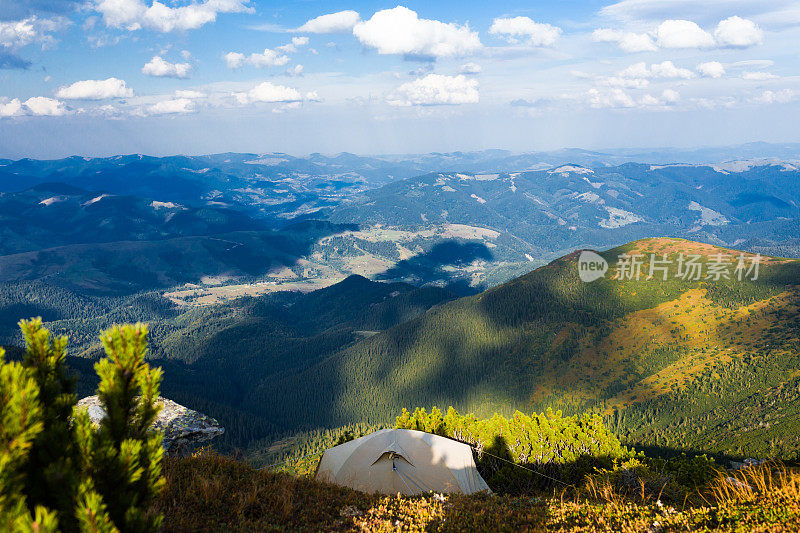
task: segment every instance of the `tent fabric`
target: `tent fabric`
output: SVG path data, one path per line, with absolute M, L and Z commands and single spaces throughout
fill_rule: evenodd
M 384 429 L 329 449 L 324 452 L 317 469 L 316 479 L 372 493 L 415 495 L 430 492 L 471 494 L 477 492 L 491 490 L 476 469 L 470 446 L 441 436 L 414 430 Z

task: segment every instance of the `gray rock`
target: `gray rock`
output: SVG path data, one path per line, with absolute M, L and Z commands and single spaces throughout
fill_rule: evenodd
M 188 454 L 197 444 L 206 442 L 223 434 L 225 430 L 215 419 L 186 407 L 166 398 L 159 397 L 158 401 L 162 404 L 162 408 L 153 425 L 154 429 L 160 430 L 164 432 L 163 446 L 167 455 L 180 456 Z M 98 425 L 106 415 L 105 409 L 101 405 L 97 396 L 90 396 L 80 400 L 77 405 L 86 408 L 89 416 L 93 424 Z

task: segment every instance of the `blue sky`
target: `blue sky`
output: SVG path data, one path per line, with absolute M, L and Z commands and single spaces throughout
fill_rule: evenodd
M 57 157 L 79 155 L 206 153 L 228 151 L 309 153 L 313 152 L 400 153 L 498 148 L 526 151 L 571 147 L 592 148 L 719 145 L 753 141 L 799 142 L 796 120 L 800 106 L 800 6 L 795 0 L 717 0 L 706 4 L 687 0 L 623 0 L 619 2 L 376 2 L 334 1 L 264 2 L 253 0 L 17 0 L 0 4 L 0 157 Z

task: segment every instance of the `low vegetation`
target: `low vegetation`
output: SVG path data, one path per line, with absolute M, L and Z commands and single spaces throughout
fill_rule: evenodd
M 156 510 L 165 514 L 164 530 L 168 532 L 205 531 L 439 531 L 443 532 L 506 531 L 580 531 L 662 532 L 697 531 L 790 532 L 800 529 L 800 473 L 775 464 L 766 464 L 736 473 L 715 472 L 706 484 L 694 490 L 694 497 L 677 503 L 665 502 L 656 495 L 628 494 L 610 479 L 588 480 L 577 487 L 533 495 L 483 494 L 469 496 L 432 494 L 416 497 L 370 495 L 288 474 L 254 469 L 240 461 L 211 452 L 181 459 L 168 460 L 166 466 L 167 485 L 156 505 Z

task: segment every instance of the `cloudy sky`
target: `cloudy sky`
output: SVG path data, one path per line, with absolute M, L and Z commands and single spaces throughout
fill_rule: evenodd
M 724 145 L 751 141 L 800 142 L 800 4 L 795 0 L 670 0 L 477 2 L 457 1 L 387 3 L 331 0 L 309 0 L 278 3 L 252 0 L 5 0 L 0 3 L 0 157 L 59 157 L 69 155 L 151 154 L 284 151 L 299 155 L 314 152 L 399 153 L 500 148 L 525 151 L 570 147 L 591 148 Z

